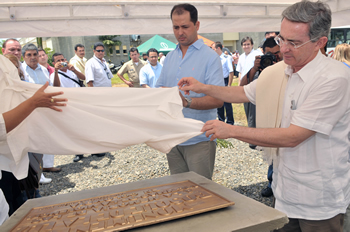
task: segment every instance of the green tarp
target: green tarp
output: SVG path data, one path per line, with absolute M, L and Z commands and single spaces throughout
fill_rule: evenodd
M 142 54 L 147 53 L 147 52 L 150 48 L 154 48 L 158 50 L 158 52 L 161 52 L 165 54 L 165 55 L 169 52 L 175 49 L 176 45 L 176 44 L 158 35 L 153 36 L 153 37 L 137 47 L 140 54 Z

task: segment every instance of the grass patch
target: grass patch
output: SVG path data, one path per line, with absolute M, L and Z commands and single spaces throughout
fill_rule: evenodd
M 114 74 L 112 79 L 111 80 L 112 86 L 117 85 L 125 85 L 125 83 L 121 80 L 117 74 Z M 126 73 L 123 75 L 126 80 L 129 80 L 128 74 Z
M 235 103 L 233 104 L 232 105 L 234 116 L 234 118 L 235 122 L 239 122 L 241 124 L 239 125 L 247 126 L 247 121 L 244 109 L 243 103 L 238 103 L 240 104 Z M 238 78 L 234 78 L 232 84 L 232 86 L 238 86 Z

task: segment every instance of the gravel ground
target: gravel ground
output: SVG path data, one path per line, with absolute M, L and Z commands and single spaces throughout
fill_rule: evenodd
M 73 161 L 74 156 L 55 156 L 55 167 L 62 167 L 62 171 L 58 173 L 44 173 L 46 177 L 54 179 L 50 184 L 40 185 L 40 192 L 42 196 L 56 195 L 114 185 L 170 175 L 165 154 L 151 148 L 144 144 L 132 146 L 118 151 L 107 153 L 106 157 L 93 157 L 89 155 L 84 155 L 85 158 L 75 164 Z M 272 201 L 272 197 L 268 198 L 261 197 L 260 192 L 268 183 L 266 174 L 267 174 L 268 165 L 262 160 L 260 152 L 249 148 L 248 144 L 234 139 L 228 139 L 233 144 L 234 148 L 217 148 L 217 150 L 213 181 L 265 204 L 271 207 Z

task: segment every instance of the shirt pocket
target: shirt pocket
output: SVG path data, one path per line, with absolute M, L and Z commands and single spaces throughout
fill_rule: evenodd
M 289 168 L 283 164 L 282 171 L 283 172 L 279 171 L 279 180 L 282 184 L 281 194 L 282 200 L 288 203 L 295 205 L 303 205 L 313 207 L 319 207 L 324 205 L 324 185 L 321 170 L 316 170 L 305 172 L 296 171 Z

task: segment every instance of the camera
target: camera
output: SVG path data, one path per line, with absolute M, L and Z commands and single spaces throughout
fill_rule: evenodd
M 261 56 L 260 64 L 260 68 L 262 69 L 266 69 L 265 68 L 274 64 L 274 62 L 277 62 L 276 56 L 270 52 L 266 53 L 265 55 Z
M 61 62 L 61 64 L 63 67 L 67 67 L 67 62 Z

